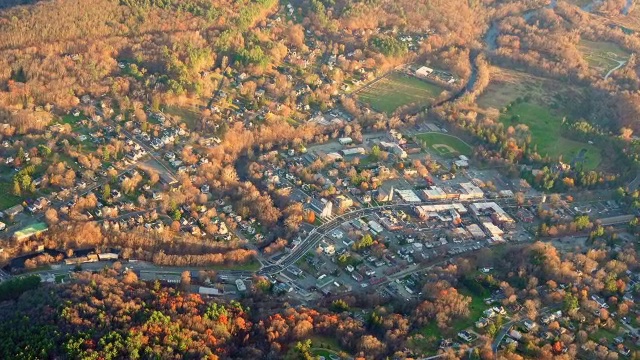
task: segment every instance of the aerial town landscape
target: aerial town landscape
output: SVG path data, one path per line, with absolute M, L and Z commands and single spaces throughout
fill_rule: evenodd
M 0 0 L 0 359 L 640 359 L 640 136 L 640 4 L 632 0 L 75 0 Z

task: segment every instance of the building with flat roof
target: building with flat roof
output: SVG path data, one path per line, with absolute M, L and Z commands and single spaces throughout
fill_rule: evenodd
M 455 218 L 459 218 L 460 214 L 466 214 L 467 210 L 463 204 L 457 203 L 453 203 L 449 204 L 437 204 L 417 206 L 416 205 L 415 210 L 418 216 L 423 219 L 438 218 L 447 221 L 447 219 L 452 220 Z
M 477 218 L 484 216 L 489 216 L 495 224 L 501 226 L 510 227 L 515 225 L 515 220 L 508 215 L 497 203 L 493 202 L 482 202 L 478 203 L 470 204 L 469 208 L 472 214 Z
M 491 238 L 495 240 L 498 239 L 502 240 L 502 236 L 504 235 L 504 231 L 492 223 L 490 222 L 482 222 L 482 226 L 489 234 Z
M 427 200 L 442 200 L 447 198 L 447 194 L 444 190 L 439 187 L 435 186 L 433 186 L 429 189 L 422 190 L 424 195 Z
M 206 295 L 215 296 L 223 295 L 223 292 L 216 288 L 206 287 L 200 286 L 198 289 L 198 293 L 202 295 Z
M 382 225 L 377 222 L 373 220 L 370 220 L 368 223 L 370 231 L 375 235 L 376 235 L 382 232 L 383 230 L 383 229 Z
M 366 154 L 366 150 L 362 147 L 356 147 L 352 148 L 349 148 L 341 150 L 342 155 L 345 156 L 361 155 L 365 155 Z
M 403 159 L 407 157 L 408 156 L 405 150 L 398 144 L 389 142 L 381 141 L 380 146 L 382 149 Z
M 482 239 L 486 237 L 485 233 L 484 232 L 480 227 L 480 226 L 476 224 L 472 224 L 466 227 L 469 232 L 473 238 L 478 239 Z
M 422 66 L 415 71 L 415 76 L 425 78 L 432 74 L 434 70 L 431 68 L 426 66 Z
M 242 292 L 246 291 L 246 285 L 245 285 L 243 280 L 241 279 L 237 279 L 235 282 L 236 286 L 238 290 L 238 291 Z
M 396 189 L 395 191 L 396 193 L 403 201 L 408 202 L 420 202 L 421 200 L 413 190 L 404 190 Z
M 468 182 L 466 183 L 461 183 L 460 186 L 460 199 L 462 200 L 479 199 L 484 197 L 484 192 L 477 186 L 472 183 Z
M 4 209 L 4 214 L 10 217 L 13 217 L 24 211 L 24 207 L 22 205 L 18 204 L 18 205 L 13 206 L 5 210 Z

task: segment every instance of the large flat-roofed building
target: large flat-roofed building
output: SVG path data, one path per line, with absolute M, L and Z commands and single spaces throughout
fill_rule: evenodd
M 408 202 L 420 202 L 421 200 L 413 190 L 404 190 L 396 189 L 395 191 L 396 193 L 403 201 Z
M 484 197 L 484 192 L 477 186 L 472 183 L 468 182 L 469 183 L 461 183 L 460 186 L 460 199 L 462 200 L 479 199 Z
M 490 222 L 483 222 L 482 224 L 483 228 L 487 231 L 492 239 L 497 241 L 501 241 L 504 234 L 504 231 L 492 223 Z
M 341 150 L 343 156 L 363 155 L 367 154 L 366 153 L 366 150 L 362 147 L 355 147 L 353 148 L 349 148 Z
M 447 193 L 442 189 L 436 186 L 433 186 L 429 189 L 422 190 L 424 195 L 427 200 L 440 200 L 447 199 Z
M 198 289 L 198 293 L 202 295 L 207 295 L 216 296 L 223 295 L 223 292 L 216 288 L 206 287 L 200 286 Z
M 497 203 L 493 202 L 482 202 L 478 203 L 470 204 L 469 208 L 472 214 L 477 218 L 484 216 L 489 216 L 495 224 L 506 227 L 510 227 L 515 225 L 515 220 L 508 215 Z
M 452 203 L 450 204 L 438 204 L 418 206 L 415 207 L 415 210 L 419 217 L 423 219 L 427 219 L 436 218 L 442 221 L 450 221 L 460 217 L 461 214 L 466 214 L 467 210 L 463 204 L 457 203 Z
M 484 232 L 480 227 L 480 226 L 476 224 L 472 224 L 468 226 L 467 225 L 467 229 L 473 238 L 478 239 L 482 239 L 486 237 L 485 233 Z

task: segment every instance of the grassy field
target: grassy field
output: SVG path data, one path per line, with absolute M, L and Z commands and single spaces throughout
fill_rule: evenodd
M 12 182 L 6 181 L 0 181 L 0 210 L 3 210 L 9 208 L 22 202 L 22 198 L 12 194 L 13 186 Z
M 517 71 L 494 67 L 490 70 L 492 81 L 483 94 L 479 97 L 477 102 L 480 108 L 487 109 L 493 108 L 501 111 L 500 121 L 507 126 L 514 126 L 518 124 L 524 124 L 528 126 L 531 133 L 533 143 L 537 148 L 540 154 L 556 158 L 562 155 L 564 161 L 569 162 L 584 149 L 585 153 L 584 164 L 584 169 L 594 169 L 601 163 L 601 152 L 592 145 L 567 139 L 561 136 L 561 126 L 563 118 L 571 119 L 579 117 L 580 105 L 584 98 L 583 89 L 552 80 L 538 77 Z M 513 104 L 508 111 L 509 104 Z
M 203 268 L 214 270 L 239 270 L 254 271 L 258 271 L 260 268 L 260 263 L 257 261 L 252 261 L 247 263 L 238 265 L 226 266 L 228 265 L 221 265 L 207 266 Z
M 312 352 L 316 353 L 322 349 L 329 349 L 328 353 L 344 351 L 338 342 L 337 339 L 330 337 L 316 335 L 310 338 L 312 342 L 312 348 L 317 349 Z M 316 354 L 319 355 L 326 356 L 323 354 Z
M 432 149 L 440 155 L 443 156 L 454 156 L 461 155 L 470 156 L 472 152 L 472 148 L 457 137 L 441 133 L 425 133 L 423 134 L 416 135 L 417 140 L 420 141 L 425 142 L 428 148 Z
M 189 129 L 194 129 L 197 122 L 201 116 L 197 111 L 191 108 L 186 107 L 172 106 L 167 106 L 164 110 L 165 113 L 179 118 L 186 124 Z
M 360 92 L 358 95 L 359 99 L 367 104 L 377 111 L 386 113 L 390 115 L 398 108 L 409 104 L 414 104 L 422 106 L 429 105 L 435 98 L 439 96 L 443 89 L 437 85 L 412 77 L 403 74 L 393 73 Z
M 530 97 L 536 103 L 567 112 L 568 101 L 574 102 L 583 98 L 582 89 L 573 87 L 564 83 L 557 81 L 539 77 L 518 71 L 496 67 L 492 67 L 490 72 L 491 74 L 491 82 L 484 92 L 477 98 L 477 104 L 482 108 L 490 108 L 501 109 L 513 102 L 518 98 Z
M 604 75 L 619 65 L 619 61 L 627 61 L 630 55 L 627 51 L 614 43 L 601 41 L 591 41 L 582 39 L 580 42 L 578 48 L 582 54 L 583 58 L 589 63 L 590 67 Z
M 518 124 L 524 124 L 528 126 L 532 136 L 532 142 L 537 145 L 538 153 L 556 158 L 562 156 L 564 162 L 570 163 L 580 152 L 584 152 L 583 163 L 584 169 L 593 169 L 597 168 L 601 161 L 601 154 L 598 148 L 592 145 L 567 139 L 561 136 L 561 128 L 562 118 L 552 112 L 547 108 L 537 104 L 523 102 L 512 106 L 509 111 L 501 115 L 500 120 L 506 126 L 515 126 Z

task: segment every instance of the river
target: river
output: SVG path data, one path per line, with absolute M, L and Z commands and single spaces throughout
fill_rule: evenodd
M 628 15 L 630 11 L 633 4 L 633 0 L 627 0 L 625 7 L 622 9 L 621 13 L 626 16 L 627 15 Z

